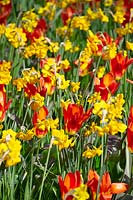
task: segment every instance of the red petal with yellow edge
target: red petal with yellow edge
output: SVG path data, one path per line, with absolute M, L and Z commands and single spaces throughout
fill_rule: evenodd
M 40 138 L 47 134 L 48 130 L 47 129 L 43 130 L 38 128 L 36 128 L 35 132 L 36 136 Z
M 101 183 L 100 186 L 100 193 L 104 193 L 109 192 L 109 191 L 111 184 L 111 180 L 110 176 L 108 172 L 106 172 L 102 177 Z
M 124 183 L 112 183 L 111 186 L 111 193 L 113 194 L 117 194 L 122 193 L 128 190 L 128 185 Z

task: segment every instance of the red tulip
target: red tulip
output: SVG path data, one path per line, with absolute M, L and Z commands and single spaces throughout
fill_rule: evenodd
M 6 92 L 4 86 L 5 85 L 0 85 L 0 122 L 3 122 L 5 118 L 6 111 L 7 111 L 11 103 L 11 101 L 10 99 L 7 103 L 6 100 Z
M 38 21 L 37 26 L 35 28 L 33 32 L 28 32 L 27 30 L 23 29 L 23 30 L 25 33 L 27 37 L 27 39 L 28 39 L 32 42 L 34 42 L 36 38 L 37 39 L 40 37 L 46 32 L 47 28 L 46 22 L 43 18 L 39 20 Z
M 62 199 L 62 200 L 66 199 L 64 200 L 72 200 L 73 198 L 74 197 L 70 194 L 69 196 L 68 193 L 68 192 L 72 191 L 71 190 L 76 188 L 79 187 L 82 182 L 81 176 L 79 171 L 77 171 L 74 173 L 70 172 L 65 176 L 64 181 L 60 175 L 58 178 L 58 180 L 60 188 Z M 64 197 L 67 195 L 67 198 Z
M 5 24 L 7 19 L 11 12 L 12 7 L 11 4 L 12 3 L 9 3 L 5 5 L 3 5 L 0 1 L 0 24 Z
M 116 80 L 122 79 L 120 78 L 123 76 L 129 65 L 133 63 L 133 58 L 129 59 L 127 56 L 125 57 L 121 54 L 123 53 L 118 53 L 115 58 L 111 59 L 110 64 L 110 71 Z
M 133 106 L 131 106 L 129 115 L 128 120 L 127 136 L 128 147 L 131 153 L 133 153 Z
M 106 101 L 108 98 L 110 93 L 112 95 L 117 91 L 120 84 L 120 82 L 116 82 L 116 81 L 111 73 L 110 72 L 105 75 L 104 76 L 104 77 L 99 80 L 98 78 L 95 78 L 94 86 L 95 92 L 100 92 L 101 98 Z
M 75 134 L 81 127 L 83 123 L 84 122 L 89 118 L 92 112 L 92 109 L 90 109 L 86 112 L 84 112 L 82 105 L 73 104 L 69 104 L 67 108 L 68 109 L 63 108 L 64 120 L 65 126 L 65 130 L 69 132 L 71 134 Z

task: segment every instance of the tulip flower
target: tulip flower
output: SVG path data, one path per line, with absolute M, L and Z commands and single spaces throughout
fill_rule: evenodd
M 106 74 L 99 80 L 98 78 L 95 78 L 94 85 L 95 92 L 100 92 L 101 98 L 106 101 L 111 93 L 112 96 L 118 89 L 120 84 L 120 82 L 118 82 L 114 79 L 113 75 L 110 72 Z
M 130 152 L 133 153 L 133 106 L 131 106 L 128 119 L 128 124 L 127 133 L 127 137 L 128 147 Z
M 127 191 L 128 187 L 129 186 L 125 183 L 111 183 L 111 179 L 109 173 L 107 172 L 104 173 L 102 177 L 101 182 L 99 176 L 96 171 L 90 170 L 88 174 L 88 181 L 87 185 L 90 189 L 92 193 L 92 200 L 95 200 L 98 187 L 98 184 L 100 180 L 100 185 L 98 197 L 98 200 L 110 200 L 112 199 L 112 195 L 115 194 L 123 193 L 123 192 Z
M 12 6 L 11 7 L 11 3 L 9 0 L 9 3 L 5 4 L 7 3 L 3 4 L 3 2 L 0 2 L 0 24 L 5 24 L 7 19 L 11 12 Z
M 44 119 L 45 121 L 47 114 L 48 116 L 48 111 L 46 107 L 44 106 L 40 108 L 39 111 L 35 111 L 33 115 L 32 121 L 35 129 L 35 134 L 39 137 L 44 136 L 47 132 L 48 131 L 46 125 L 45 127 Z
M 5 85 L 0 84 L 0 122 L 3 122 L 5 118 L 6 111 L 7 111 L 11 103 L 11 101 L 10 99 L 7 103 L 6 100 L 6 92 L 4 86 Z
M 70 191 L 78 187 L 79 187 L 82 182 L 81 176 L 79 171 L 77 171 L 73 173 L 71 172 L 70 172 L 65 176 L 64 181 L 60 175 L 58 178 L 58 180 L 60 188 L 62 199 L 62 200 L 66 199 L 67 200 L 72 200 L 73 198 L 73 196 L 71 192 Z M 67 198 L 64 197 L 67 195 Z M 69 192 L 69 196 L 68 194 Z
M 82 105 L 78 105 L 73 103 L 70 103 L 67 108 L 63 108 L 64 120 L 65 126 L 65 130 L 71 134 L 75 134 L 80 129 L 82 125 L 90 116 L 92 112 L 92 109 L 87 110 L 87 112 L 84 112 Z
M 110 64 L 110 71 L 115 79 L 118 80 L 120 80 L 122 76 L 123 76 L 127 69 L 129 65 L 133 63 L 133 58 L 129 59 L 126 55 L 126 57 L 121 54 L 123 53 L 118 53 L 115 58 L 111 59 Z

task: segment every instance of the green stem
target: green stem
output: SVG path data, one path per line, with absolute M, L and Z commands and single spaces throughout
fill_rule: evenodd
M 61 170 L 60 159 L 60 153 L 58 147 L 56 147 L 57 155 L 58 167 L 60 175 L 61 174 Z
M 39 199 L 37 200 L 41 200 L 42 198 L 41 199 L 42 195 L 42 194 L 44 182 L 46 178 L 46 174 L 49 160 L 50 156 L 50 154 L 52 146 L 52 138 L 50 144 L 47 157 L 45 166 L 43 176 L 41 187 L 41 189 L 39 195 Z

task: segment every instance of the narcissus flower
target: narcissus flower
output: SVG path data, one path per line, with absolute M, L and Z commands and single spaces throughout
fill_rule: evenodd
M 75 134 L 80 129 L 82 125 L 90 116 L 92 112 L 92 109 L 90 109 L 85 112 L 84 111 L 82 105 L 74 104 L 69 104 L 67 108 L 68 109 L 63 108 L 64 122 L 65 126 L 65 130 L 71 134 Z
M 14 46 L 14 48 L 23 47 L 25 46 L 27 41 L 26 34 L 24 33 L 22 28 L 18 27 L 17 27 L 15 23 L 10 23 L 6 28 L 5 35 L 10 43 L 11 43 L 12 46 Z
M 88 16 L 74 16 L 71 21 L 71 27 L 73 28 L 77 28 L 81 30 L 87 31 L 89 29 L 90 25 L 90 23 L 87 17 Z
M 64 133 L 64 131 L 62 128 L 61 130 L 53 129 L 52 131 L 52 135 L 53 139 L 52 137 L 53 144 L 58 146 L 60 151 L 61 149 L 62 151 L 62 149 L 74 146 L 74 139 L 72 138 L 69 139 L 68 135 Z
M 74 92 L 78 91 L 80 87 L 80 82 L 71 82 L 71 91 Z
M 11 62 L 5 61 L 0 61 L 0 84 L 8 85 L 12 78 L 12 76 L 10 74 L 11 66 L 12 68 Z
M 6 167 L 12 166 L 15 165 L 21 161 L 20 155 L 21 145 L 20 141 L 16 139 L 16 135 L 17 133 L 10 129 L 6 130 L 5 129 L 2 133 L 2 139 L 0 139 L 0 165 L 3 162 L 5 162 Z
M 32 129 L 26 131 L 26 133 L 22 132 L 17 133 L 16 138 L 26 141 L 25 140 L 27 141 L 32 139 L 35 134 L 34 131 L 33 127 Z
M 101 147 L 96 148 L 95 145 L 92 149 L 90 148 L 89 148 L 85 151 L 83 152 L 82 156 L 88 158 L 89 159 L 95 157 L 96 155 L 100 156 L 102 154 L 101 145 L 99 146 Z

